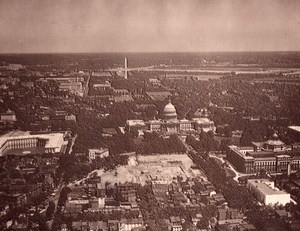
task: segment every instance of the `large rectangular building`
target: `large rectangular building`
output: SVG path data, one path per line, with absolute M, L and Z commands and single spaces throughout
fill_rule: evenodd
M 0 157 L 9 153 L 20 154 L 30 154 L 34 151 L 38 150 L 39 152 L 48 153 L 60 153 L 62 149 L 67 143 L 64 139 L 64 133 L 54 133 L 32 134 L 29 132 L 23 132 L 17 131 L 19 132 L 11 132 L 7 134 L 0 137 Z
M 187 133 L 193 133 L 198 132 L 203 130 L 205 132 L 211 131 L 215 132 L 214 122 L 209 119 L 205 117 L 199 118 L 193 118 L 192 120 L 182 119 L 177 119 L 177 114 L 175 106 L 174 106 L 169 99 L 169 103 L 165 107 L 161 114 L 161 119 L 156 119 L 147 121 L 137 120 L 128 120 L 126 123 L 126 127 L 128 131 L 135 129 L 143 131 L 141 132 L 148 131 L 153 132 L 174 133 L 178 133 L 182 132 Z
M 290 194 L 289 194 L 284 191 L 280 190 L 274 186 L 274 182 L 270 181 L 266 179 L 251 179 L 253 180 L 248 180 L 247 187 L 250 191 L 257 199 L 258 200 L 266 205 L 270 205 L 279 204 L 284 205 L 288 203 L 290 203 Z
M 268 172 L 272 173 L 287 172 L 289 165 L 291 170 L 296 170 L 300 169 L 300 150 L 292 150 L 284 149 L 281 151 L 277 151 L 277 149 L 271 150 L 273 149 L 257 149 L 257 146 L 252 147 L 238 147 L 234 145 L 230 145 L 227 154 L 227 158 L 236 168 L 240 172 L 249 174 L 250 173 L 256 173 L 263 169 L 264 169 Z
M 204 130 L 202 131 L 206 132 L 210 131 L 215 132 L 215 129 L 214 122 L 210 120 L 207 118 L 195 118 L 192 120 L 188 120 L 186 119 L 169 121 L 161 120 L 151 120 L 147 121 L 139 120 L 127 120 L 126 123 L 126 127 L 129 131 L 133 129 L 144 131 L 157 132 L 165 132 L 169 133 L 186 132 L 194 132 Z

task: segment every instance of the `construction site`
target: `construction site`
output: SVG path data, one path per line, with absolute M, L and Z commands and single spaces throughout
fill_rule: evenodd
M 108 171 L 104 172 L 104 170 L 97 170 L 98 175 L 102 178 L 103 182 L 118 183 L 122 183 L 129 182 L 136 183 L 144 185 L 146 182 L 153 181 L 159 181 L 167 183 L 171 183 L 175 178 L 176 180 L 178 176 L 184 180 L 188 178 L 197 178 L 201 179 L 206 180 L 206 176 L 198 169 L 193 167 L 194 166 L 193 162 L 188 155 L 184 154 L 169 154 L 167 155 L 145 155 L 133 156 L 129 157 L 128 161 L 128 165 L 124 166 L 120 166 L 113 170 Z

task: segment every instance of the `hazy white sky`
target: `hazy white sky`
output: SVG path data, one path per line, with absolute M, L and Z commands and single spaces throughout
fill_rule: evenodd
M 300 50 L 300 1 L 296 0 L 0 0 L 0 52 L 4 53 L 9 52 L 118 52 L 197 51 L 285 51 Z

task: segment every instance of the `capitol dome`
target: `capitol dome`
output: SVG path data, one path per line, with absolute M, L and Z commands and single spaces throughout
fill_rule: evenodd
M 165 107 L 162 113 L 162 117 L 167 121 L 177 120 L 177 115 L 175 107 L 171 102 L 170 100 L 169 102 Z

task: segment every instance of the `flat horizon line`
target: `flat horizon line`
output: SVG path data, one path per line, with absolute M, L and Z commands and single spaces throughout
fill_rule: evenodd
M 296 53 L 300 52 L 300 50 L 292 51 L 266 51 L 262 51 L 256 50 L 258 51 L 151 51 L 135 52 L 131 51 L 121 52 L 114 51 L 110 52 L 4 52 L 0 52 L 0 55 L 31 55 L 56 54 L 152 54 L 159 53 L 172 54 L 189 53 L 193 54 L 202 53 Z

